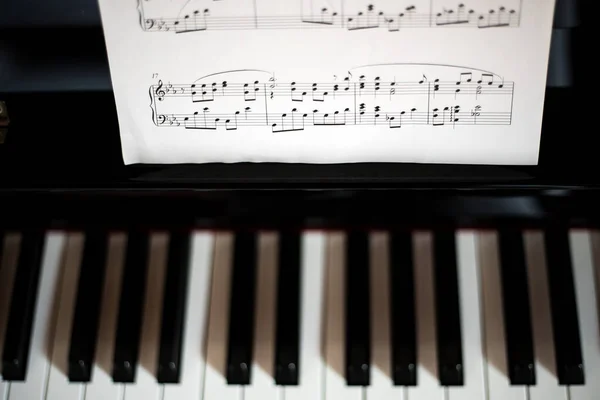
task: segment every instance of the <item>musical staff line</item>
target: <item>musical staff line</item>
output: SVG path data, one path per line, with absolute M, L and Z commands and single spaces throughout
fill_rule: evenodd
M 228 130 L 236 130 L 240 127 L 258 127 L 267 126 L 274 132 L 279 132 L 288 125 L 292 126 L 296 130 L 303 130 L 310 126 L 348 126 L 352 125 L 367 126 L 386 126 L 390 128 L 399 128 L 403 126 L 422 125 L 444 126 L 467 125 L 510 125 L 511 112 L 483 112 L 475 110 L 463 111 L 455 106 L 448 106 L 441 109 L 438 108 L 426 111 L 397 111 L 384 113 L 366 112 L 358 118 L 353 112 L 350 119 L 347 114 L 340 111 L 330 113 L 300 113 L 296 111 L 291 111 L 287 113 L 267 113 L 253 114 L 245 116 L 240 112 L 225 114 L 213 114 L 208 111 L 189 114 L 158 114 L 155 123 L 158 127 L 182 127 L 187 129 L 214 130 L 221 128 Z M 432 121 L 428 120 L 433 115 Z
M 414 4 L 398 12 L 381 11 L 373 4 L 366 5 L 365 10 L 352 14 L 344 14 L 344 2 L 341 3 L 341 12 L 336 12 L 325 7 L 316 12 L 299 15 L 259 15 L 255 0 L 253 0 L 253 12 L 247 15 L 214 15 L 209 8 L 193 10 L 180 15 L 146 17 L 143 1 L 140 12 L 142 29 L 148 32 L 161 32 L 186 33 L 217 30 L 296 29 L 344 29 L 350 31 L 356 31 L 372 29 L 382 29 L 391 32 L 399 32 L 405 29 L 422 28 L 515 28 L 520 27 L 522 3 L 518 9 L 501 6 L 494 9 L 480 11 L 466 7 L 464 3 L 460 3 L 454 8 L 441 7 L 435 8 L 434 1 L 430 1 L 429 10 L 418 10 Z
M 227 75 L 256 76 L 267 72 L 230 71 L 219 74 L 211 74 L 212 81 L 199 80 L 192 84 L 180 84 L 166 83 L 161 80 L 149 87 L 153 123 L 159 127 L 174 127 L 202 130 L 237 130 L 244 127 L 264 127 L 273 132 L 288 132 L 337 126 L 366 126 L 370 125 L 394 128 L 416 125 L 449 126 L 454 128 L 467 125 L 511 125 L 514 82 L 505 80 L 490 72 L 460 70 L 454 80 L 435 78 L 429 80 L 424 73 L 420 80 L 410 81 L 383 80 L 379 75 L 369 79 L 365 75 L 355 76 L 349 75 L 335 82 L 280 82 L 272 75 L 266 81 L 250 79 L 245 81 L 219 79 Z M 437 66 L 444 69 L 460 68 Z
M 480 19 L 474 19 L 470 21 L 442 22 L 431 22 L 430 14 L 415 14 L 409 19 L 396 19 L 397 15 L 379 15 L 376 24 L 365 26 L 344 24 L 341 16 L 326 22 L 306 20 L 299 16 L 262 16 L 214 17 L 210 19 L 192 20 L 186 23 L 177 18 L 160 17 L 146 19 L 143 27 L 146 32 L 173 32 L 178 34 L 210 30 L 244 30 L 267 29 L 344 29 L 351 31 L 366 29 L 382 29 L 397 33 L 403 29 L 426 28 L 463 28 L 467 27 L 483 29 L 488 28 L 510 27 L 514 28 L 519 26 L 518 18 L 512 18 L 507 22 L 482 23 Z
M 268 94 L 272 97 L 287 97 L 296 102 L 302 102 L 306 100 L 325 101 L 325 99 L 343 96 L 389 96 L 433 95 L 449 95 L 462 96 L 467 95 L 484 96 L 488 95 L 499 96 L 512 95 L 514 82 L 504 82 L 496 83 L 491 80 L 487 81 L 468 82 L 454 81 L 433 81 L 431 88 L 424 82 L 373 82 L 356 84 L 352 83 L 294 83 L 277 83 L 274 88 L 267 90 L 266 85 L 260 85 L 256 83 L 231 83 L 227 81 L 201 84 L 169 84 L 162 98 L 190 98 L 192 102 L 206 102 L 213 101 L 219 97 L 236 97 L 245 95 L 248 100 L 257 96 L 253 94 L 263 93 Z M 155 89 L 158 85 L 152 85 L 150 90 Z

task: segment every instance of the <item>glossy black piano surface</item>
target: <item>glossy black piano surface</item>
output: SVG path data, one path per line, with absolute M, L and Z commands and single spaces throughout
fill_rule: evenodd
M 439 221 L 456 217 L 473 222 L 483 219 L 527 218 L 539 221 L 562 217 L 584 220 L 594 219 L 596 191 L 600 182 L 596 167 L 597 151 L 593 113 L 588 101 L 591 67 L 586 55 L 593 37 L 587 3 L 562 0 L 557 2 L 544 113 L 539 166 L 491 166 L 369 163 L 336 165 L 261 164 L 149 165 L 123 166 L 114 98 L 112 94 L 102 31 L 95 4 L 84 3 L 49 11 L 50 6 L 0 6 L 0 99 L 6 102 L 10 117 L 7 139 L 0 147 L 0 196 L 3 206 L 2 224 L 10 225 L 52 214 L 54 219 L 120 221 L 120 214 L 143 219 L 150 213 L 155 220 L 167 222 L 179 215 L 185 220 L 259 221 L 264 224 L 286 221 L 301 223 L 306 217 L 314 224 L 332 223 L 385 224 L 391 221 Z M 169 207 L 176 198 L 178 207 Z

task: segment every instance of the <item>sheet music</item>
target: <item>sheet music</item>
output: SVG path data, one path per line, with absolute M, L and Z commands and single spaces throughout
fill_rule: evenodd
M 138 0 L 99 0 L 119 119 L 125 163 L 286 162 L 321 163 L 371 162 L 407 162 L 532 165 L 537 164 L 554 0 Z

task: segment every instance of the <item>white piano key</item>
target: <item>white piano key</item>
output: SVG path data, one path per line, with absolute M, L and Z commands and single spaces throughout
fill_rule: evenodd
M 326 400 L 363 400 L 366 388 L 355 386 L 347 386 L 345 376 L 345 248 L 345 235 L 341 233 L 333 233 L 328 236 L 327 250 L 328 254 L 327 259 L 328 276 L 327 283 L 328 287 L 327 298 L 325 353 L 326 363 L 325 380 Z
M 20 234 L 6 234 L 4 243 L 0 242 L 0 246 L 4 245 L 3 257 L 0 261 L 0 352 L 4 347 L 4 341 L 10 308 L 13 284 L 16 270 L 21 238 Z M 7 399 L 10 383 L 0 379 L 0 399 Z
M 600 392 L 600 344 L 600 333 L 598 323 L 598 304 L 597 289 L 595 277 L 594 263 L 597 269 L 600 264 L 599 253 L 593 254 L 592 249 L 592 240 L 596 241 L 598 237 L 592 238 L 590 232 L 579 230 L 570 231 L 570 239 L 572 262 L 577 300 L 578 315 L 582 347 L 582 351 L 585 379 L 585 385 L 580 386 L 576 385 L 569 387 L 570 395 L 570 400 L 588 400 L 597 399 Z M 597 245 L 595 250 L 600 250 Z
M 252 377 L 250 385 L 244 388 L 244 400 L 276 400 L 280 397 L 279 392 L 283 391 L 283 387 L 279 387 L 275 384 L 274 373 L 275 329 L 275 303 L 277 299 L 276 291 L 277 287 L 277 252 L 278 238 L 276 233 L 268 232 L 260 234 L 258 240 L 258 260 L 255 322 Z
M 165 273 L 167 258 L 168 235 L 163 233 L 153 233 L 150 238 L 150 249 L 145 296 L 139 355 L 136 377 L 134 383 L 125 385 L 125 400 L 158 400 L 162 398 L 162 385 L 158 383 L 156 376 L 160 336 L 160 332 Z
M 524 234 L 526 259 L 528 270 L 528 280 L 530 292 L 534 349 L 536 360 L 536 385 L 529 387 L 529 400 L 560 400 L 567 399 L 567 387 L 559 386 L 556 371 L 550 308 L 548 282 L 547 275 L 543 233 L 539 231 L 529 231 Z
M 82 383 L 70 383 L 68 377 L 68 358 L 71 329 L 81 261 L 84 239 L 83 234 L 70 234 L 67 239 L 64 262 L 62 266 L 62 277 L 60 286 L 58 305 L 58 312 L 49 378 L 46 400 L 77 400 L 82 398 L 84 386 Z
M 481 232 L 478 238 L 478 242 L 483 300 L 483 318 L 485 334 L 486 354 L 485 367 L 487 371 L 487 380 L 489 400 L 526 400 L 527 388 L 523 386 L 511 386 L 507 368 L 506 345 L 500 269 L 499 260 L 497 232 Z
M 294 387 L 290 386 L 284 388 L 284 400 L 323 400 L 325 362 L 322 355 L 323 325 L 323 319 L 326 302 L 325 293 L 326 272 L 325 265 L 325 250 L 326 236 L 321 233 L 312 232 L 303 234 L 301 254 L 301 277 L 300 341 L 299 358 L 300 356 L 299 385 Z
M 391 319 L 390 301 L 389 244 L 389 235 L 383 232 L 371 233 L 370 242 L 370 257 L 371 337 L 372 366 L 371 371 L 371 385 L 366 388 L 366 396 L 368 400 L 405 400 L 407 395 L 406 387 L 394 386 L 391 370 L 391 348 L 390 329 Z
M 476 232 L 465 230 L 457 232 L 456 244 L 457 248 L 458 279 L 463 357 L 463 387 L 448 387 L 448 396 L 450 400 L 480 400 L 486 397 L 486 387 L 484 363 L 484 349 L 482 339 L 482 321 L 480 269 L 477 253 Z
M 432 236 L 430 232 L 414 232 L 413 237 L 413 250 L 415 266 L 415 285 L 417 332 L 417 353 L 418 357 L 417 378 L 417 386 L 407 388 L 408 394 L 408 400 L 445 400 L 445 390 L 439 383 L 437 368 L 436 332 L 434 306 L 433 259 L 433 249 Z
M 112 368 L 115 336 L 121 284 L 125 253 L 126 245 L 126 233 L 112 233 L 109 238 L 105 279 L 101 300 L 100 319 L 94 366 L 92 370 L 91 382 L 87 383 L 85 389 L 85 400 L 122 400 L 123 396 L 124 384 L 114 383 L 112 379 Z
M 243 387 L 236 385 L 228 385 L 226 377 L 226 364 L 228 341 L 229 313 L 233 247 L 233 237 L 231 233 L 218 233 L 216 237 L 212 280 L 207 345 L 207 362 L 205 376 L 204 396 L 203 400 L 243 400 Z
M 204 383 L 206 343 L 210 294 L 210 281 L 213 262 L 214 236 L 206 232 L 193 232 L 190 264 L 189 281 L 187 291 L 186 309 L 182 353 L 182 370 L 179 384 L 172 384 L 164 385 L 164 400 L 173 400 L 202 399 Z
M 52 354 L 52 350 L 60 276 L 61 264 L 66 242 L 66 235 L 61 232 L 49 232 L 46 238 L 38 286 L 38 292 L 34 317 L 27 373 L 25 382 L 10 382 L 9 400 L 41 400 L 45 397 L 48 381 L 49 366 L 48 355 Z

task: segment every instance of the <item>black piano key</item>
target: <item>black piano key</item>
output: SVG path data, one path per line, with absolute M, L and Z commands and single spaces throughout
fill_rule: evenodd
M 105 275 L 108 240 L 108 234 L 104 231 L 88 231 L 85 235 L 85 239 L 78 284 L 76 302 L 71 333 L 68 363 L 68 377 L 71 382 L 89 382 L 91 378 L 91 372 L 95 357 L 96 341 L 98 332 L 101 298 Z
M 133 383 L 135 378 L 140 342 L 140 337 L 147 276 L 149 243 L 149 237 L 147 233 L 133 231 L 128 234 L 125 263 L 123 274 L 119 306 L 113 363 L 113 381 L 123 383 Z
M 299 234 L 282 232 L 279 239 L 279 253 L 278 292 L 276 305 L 277 311 L 276 319 L 275 380 L 277 385 L 299 385 L 299 366 L 300 290 L 301 275 L 300 268 L 300 251 L 301 239 Z
M 560 385 L 584 385 L 584 370 L 581 349 L 580 333 L 571 258 L 568 229 L 550 229 L 545 232 L 545 243 L 551 314 L 556 362 L 556 369 Z
M 391 296 L 391 365 L 392 377 L 395 385 L 412 386 L 417 385 L 417 363 L 416 326 L 413 259 L 412 240 L 412 232 L 390 232 L 390 274 Z
M 254 326 L 257 258 L 257 239 L 255 233 L 239 232 L 234 239 L 233 269 L 232 273 L 228 352 L 227 365 L 227 378 L 228 384 L 237 385 L 250 385 L 253 351 Z
M 180 383 L 182 346 L 188 281 L 191 241 L 191 235 L 187 232 L 173 231 L 170 236 L 166 277 L 164 287 L 160 344 L 157 377 L 158 383 Z
M 370 334 L 370 299 L 369 248 L 369 235 L 365 232 L 348 232 L 346 243 L 346 284 L 345 297 L 346 303 L 345 312 L 346 316 L 345 371 L 347 384 L 351 386 L 366 386 L 370 384 L 371 345 Z
M 24 381 L 26 376 L 32 331 L 32 327 L 38 292 L 38 285 L 45 240 L 44 231 L 23 232 L 21 243 L 16 274 L 14 281 L 9 314 L 5 335 L 5 339 L 2 360 L 2 373 L 4 381 Z
M 459 294 L 455 231 L 436 231 L 434 238 L 434 278 L 435 296 L 438 369 L 440 384 L 444 386 L 463 386 L 463 365 Z
M 528 282 L 527 267 L 525 261 L 524 241 L 520 230 L 503 229 L 498 232 L 499 253 L 503 307 L 505 325 L 507 365 L 508 374 L 512 385 L 535 385 L 536 381 L 535 368 L 535 360 L 532 327 L 532 323 Z

